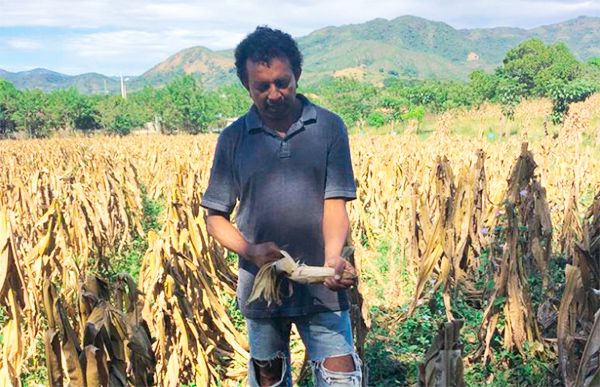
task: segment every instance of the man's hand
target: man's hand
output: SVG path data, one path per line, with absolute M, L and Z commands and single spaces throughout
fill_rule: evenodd
M 259 267 L 259 268 L 268 263 L 279 260 L 282 256 L 280 249 L 275 243 L 271 242 L 264 242 L 266 243 L 254 244 L 250 244 L 247 249 L 246 258 Z
M 356 284 L 357 280 L 357 274 L 355 268 L 346 260 L 340 256 L 334 256 L 325 259 L 324 267 L 331 267 L 335 269 L 335 275 L 332 277 L 326 279 L 324 283 L 325 286 L 334 291 L 346 289 Z M 343 278 L 343 274 L 345 271 L 353 274 L 353 278 Z

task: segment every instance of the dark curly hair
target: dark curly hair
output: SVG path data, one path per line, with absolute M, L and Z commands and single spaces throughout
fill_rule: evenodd
M 293 38 L 288 34 L 276 29 L 272 29 L 267 26 L 258 26 L 255 31 L 251 33 L 243 40 L 238 45 L 235 50 L 235 64 L 238 77 L 244 85 L 247 80 L 247 72 L 246 63 L 248 59 L 256 63 L 268 63 L 274 58 L 287 58 L 290 64 L 296 79 L 300 77 L 303 59 L 299 49 Z

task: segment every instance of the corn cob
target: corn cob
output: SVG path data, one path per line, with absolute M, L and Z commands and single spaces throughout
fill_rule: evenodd
M 280 287 L 282 275 L 286 277 L 292 281 L 303 284 L 316 284 L 323 283 L 326 279 L 335 275 L 335 269 L 330 267 L 312 266 L 297 263 L 286 251 L 281 250 L 282 258 L 276 261 L 262 266 L 256 276 L 252 290 L 247 302 L 248 304 L 262 297 L 269 305 L 274 302 L 279 305 L 282 303 L 281 297 Z M 348 279 L 352 279 L 356 278 L 354 274 L 349 272 L 343 272 L 343 278 Z M 292 288 L 290 284 L 290 296 L 292 293 Z

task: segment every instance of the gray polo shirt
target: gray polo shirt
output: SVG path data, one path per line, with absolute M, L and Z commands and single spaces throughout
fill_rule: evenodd
M 307 265 L 322 266 L 324 262 L 324 245 L 322 227 L 324 200 L 328 198 L 344 198 L 350 201 L 356 197 L 356 190 L 352 168 L 347 131 L 341 119 L 333 113 L 311 103 L 303 95 L 298 95 L 304 105 L 300 119 L 289 128 L 285 138 L 279 137 L 275 131 L 264 126 L 255 107 L 223 131 L 219 137 L 208 187 L 202 199 L 202 207 L 230 214 L 239 200 L 235 225 L 250 243 L 273 242 Z M 295 316 L 318 312 L 342 310 L 349 307 L 346 291 L 334 292 L 322 285 L 304 285 L 293 283 L 293 294 L 289 296 L 287 279 L 282 285 L 283 304 L 267 306 L 261 299 L 246 305 L 258 268 L 247 260 L 240 258 L 237 294 L 239 306 L 244 316 L 251 318 L 282 316 Z

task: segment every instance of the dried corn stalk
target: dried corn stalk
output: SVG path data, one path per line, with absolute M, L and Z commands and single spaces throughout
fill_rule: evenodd
M 167 386 L 177 386 L 184 382 L 205 386 L 217 381 L 229 380 L 233 383 L 245 377 L 245 364 L 249 356 L 246 338 L 237 330 L 226 311 L 227 297 L 234 293 L 228 285 L 232 280 L 226 282 L 219 279 L 220 274 L 235 277 L 220 257 L 211 256 L 210 240 L 202 216 L 195 217 L 189 209 L 183 206 L 181 191 L 176 188 L 172 192 L 165 225 L 160 233 L 149 233 L 150 246 L 144 258 L 140 274 L 140 287 L 145 299 L 142 314 L 156 340 L 153 345 L 157 363 L 157 384 Z
M 549 258 L 551 246 L 552 226 L 545 196 L 545 190 L 537 181 L 534 176 L 536 165 L 532 154 L 528 149 L 527 142 L 521 146 L 521 153 L 509 177 L 505 203 L 505 219 L 499 219 L 491 252 L 492 259 L 499 269 L 495 274 L 495 286 L 485 311 L 479 336 L 483 344 L 476 355 L 482 355 L 485 363 L 491 356 L 491 341 L 498 329 L 497 323 L 501 313 L 504 317 L 503 345 L 506 350 L 516 349 L 524 356 L 524 343 L 529 342 L 534 350 L 541 351 L 542 337 L 532 309 L 528 280 L 536 266 L 542 277 L 544 290 L 548 288 L 546 264 Z
M 420 365 L 419 380 L 419 386 L 426 387 L 461 387 L 465 385 L 464 380 L 462 354 L 462 345 L 460 342 L 460 330 L 463 324 L 463 320 L 452 320 L 441 325 L 435 338 L 432 344 L 425 355 L 424 363 Z
M 600 367 L 598 367 L 598 363 L 597 356 L 599 355 L 600 347 L 600 310 L 595 316 L 594 323 L 592 327 L 590 335 L 586 343 L 581 359 L 577 373 L 577 376 L 573 385 L 584 387 L 592 387 L 600 385 Z
M 2 250 L 2 259 L 12 254 L 13 260 L 1 260 L 2 298 L 8 320 L 3 329 L 5 337 L 15 337 L 15 342 L 6 346 L 14 360 L 0 360 L 0 372 L 6 377 L 10 363 L 14 377 L 30 371 L 30 364 L 40 364 L 40 354 L 35 344 L 45 333 L 43 293 L 49 280 L 61 289 L 57 295 L 75 332 L 80 336 L 90 311 L 79 312 L 79 282 L 89 271 L 111 267 L 107 254 L 120 250 L 135 236 L 142 235 L 142 188 L 148 200 L 166 199 L 169 228 L 147 238 L 151 249 L 145 256 L 138 303 L 143 303 L 147 320 L 154 337 L 153 349 L 159 365 L 156 380 L 191 381 L 201 371 L 212 381 L 240 381 L 244 376 L 243 355 L 230 348 L 245 338 L 228 324 L 226 310 L 233 298 L 236 277 L 222 259 L 225 252 L 206 235 L 199 199 L 207 184 L 216 135 L 130 138 L 86 138 L 4 142 L 0 143 L 0 210 L 10 222 L 10 248 Z M 496 210 L 503 209 L 506 188 L 503 179 L 513 162 L 506 157 L 520 143 L 512 138 L 493 143 L 454 137 L 450 134 L 426 142 L 413 135 L 397 135 L 390 142 L 380 136 L 355 136 L 351 138 L 355 174 L 359 187 L 349 213 L 354 240 L 360 242 L 361 258 L 356 265 L 372 279 L 360 287 L 369 303 L 385 302 L 396 306 L 411 301 L 416 283 L 424 289 L 433 286 L 444 268 L 450 275 L 440 289 L 457 289 L 470 297 L 478 296 L 467 287 L 478 264 L 479 251 L 488 247 L 483 230 L 494 230 Z M 559 253 L 574 250 L 573 265 L 579 267 L 585 289 L 597 289 L 594 258 L 599 245 L 596 232 L 576 238 L 577 221 L 585 215 L 574 203 L 584 203 L 600 184 L 600 161 L 595 147 L 556 142 L 549 136 L 533 146 L 554 224 L 564 231 L 553 247 Z M 430 156 L 438 154 L 445 156 L 454 175 L 453 221 L 454 239 L 442 242 L 434 227 L 440 215 L 435 162 Z M 574 333 L 578 340 L 586 336 L 598 303 L 586 290 L 585 307 L 570 305 L 570 318 L 581 321 Z M 469 207 L 457 204 L 474 201 L 467 246 L 458 266 L 467 274 L 466 281 L 455 281 L 454 275 L 464 238 L 459 237 Z M 211 367 L 191 369 L 184 341 L 201 341 Z M 526 102 L 516 110 L 517 119 L 528 125 L 532 116 L 548 114 L 550 103 Z M 546 221 L 538 220 L 536 225 L 522 220 L 521 226 L 538 230 L 540 263 L 551 252 L 542 243 L 550 238 Z M 433 240 L 431 246 L 439 255 L 428 278 L 419 282 L 428 242 Z M 485 153 L 485 172 L 473 177 L 480 166 L 473 166 L 465 155 L 480 147 Z M 45 337 L 49 348 L 55 353 L 63 345 L 59 328 Z M 600 93 L 579 106 L 597 116 Z M 362 258 L 376 256 L 383 241 L 389 245 L 383 272 L 380 260 Z M 485 106 L 485 113 L 478 114 L 478 125 L 487 126 L 482 116 L 501 115 L 497 106 Z M 130 298 L 123 293 L 122 304 L 115 300 L 115 307 L 130 316 L 127 304 Z M 103 364 L 100 352 L 89 350 L 90 363 Z M 439 257 L 453 249 L 455 253 L 443 268 Z M 580 173 L 575 189 L 564 177 Z M 525 270 L 540 270 L 533 255 Z M 375 287 L 385 289 L 383 298 L 371 296 Z M 526 198 L 535 214 L 536 193 L 532 186 L 533 200 Z M 455 116 L 467 120 L 472 112 L 457 112 Z M 7 294 L 11 288 L 16 302 L 12 308 Z M 158 241 L 163 244 L 161 260 L 156 255 Z M 597 224 L 597 217 L 586 217 L 588 225 Z M 178 215 L 170 214 L 170 205 L 177 206 Z M 501 253 L 492 257 L 499 268 Z M 209 331 L 214 341 L 206 340 L 204 332 Z M 10 352 L 10 348 L 23 348 L 22 353 Z M 465 168 L 472 172 L 461 180 Z M 197 354 L 194 344 L 188 353 Z M 455 126 L 453 116 L 447 126 Z M 451 234 L 442 229 L 443 238 Z M 571 190 L 573 199 L 565 198 Z
M 46 362 L 50 381 L 57 383 L 67 376 L 70 384 L 74 386 L 127 386 L 130 382 L 137 386 L 146 386 L 153 385 L 155 361 L 151 346 L 150 333 L 144 321 L 127 318 L 124 313 L 108 304 L 109 295 L 107 283 L 96 277 L 88 277 L 80 289 L 81 326 L 83 329 L 79 336 L 72 327 L 62 300 L 57 295 L 55 287 L 49 281 L 44 292 L 44 301 L 49 327 L 45 337 Z M 131 298 L 137 297 L 134 291 Z
M 589 373 L 597 369 L 590 360 L 592 355 L 598 350 L 599 337 L 597 318 L 600 302 L 597 291 L 600 287 L 600 191 L 596 196 L 584 219 L 581 242 L 577 242 L 574 247 L 573 265 L 566 266 L 566 283 L 561 302 L 558 317 L 557 335 L 558 339 L 559 365 L 565 386 L 597 385 L 597 381 L 587 377 Z M 579 370 L 576 374 L 572 365 L 577 363 L 577 354 L 582 352 L 582 344 L 580 337 L 587 337 L 587 342 L 581 358 Z
M 422 200 L 418 209 L 417 200 L 413 200 L 413 214 L 411 224 L 413 254 L 419 254 L 420 261 L 416 290 L 407 315 L 412 314 L 432 274 L 437 273 L 433 291 L 443 287 L 443 296 L 446 314 L 449 321 L 453 320 L 451 301 L 452 290 L 460 284 L 465 292 L 471 296 L 479 294 L 468 279 L 466 273 L 475 270 L 475 256 L 480 253 L 481 245 L 479 229 L 483 224 L 485 185 L 484 152 L 478 151 L 474 169 L 463 168 L 455 185 L 453 173 L 447 158 L 438 157 L 436 166 L 435 195 L 434 207 L 430 209 Z M 412 195 L 416 199 L 417 193 Z

